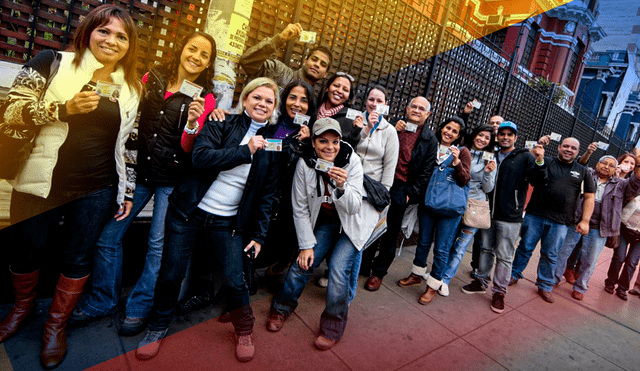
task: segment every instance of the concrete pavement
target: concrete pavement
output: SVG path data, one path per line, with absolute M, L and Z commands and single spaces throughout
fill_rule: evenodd
M 68 329 L 69 352 L 65 361 L 57 370 L 241 370 L 501 370 L 640 370 L 640 298 L 630 295 L 626 302 L 604 291 L 604 282 L 612 251 L 604 249 L 584 300 L 580 302 L 571 298 L 571 285 L 564 282 L 554 290 L 555 304 L 548 304 L 540 299 L 534 286 L 538 249 L 518 285 L 510 286 L 505 301 L 505 313 L 497 314 L 490 310 L 491 290 L 483 295 L 466 295 L 459 289 L 472 280 L 468 277 L 470 253 L 466 254 L 456 277 L 450 282 L 450 297 L 437 296 L 427 307 L 416 302 L 426 286 L 403 288 L 396 285 L 397 280 L 409 274 L 414 248 L 406 246 L 394 263 L 379 292 L 371 292 L 361 289 L 367 277 L 360 276 L 360 288 L 350 308 L 348 325 L 342 340 L 329 351 L 318 351 L 313 344 L 318 330 L 320 314 L 324 308 L 324 289 L 315 286 L 315 276 L 308 284 L 297 309 L 278 333 L 267 333 L 265 326 L 272 294 L 264 287 L 252 298 L 256 321 L 255 331 L 256 357 L 246 365 L 235 361 L 232 326 L 215 321 L 222 308 L 213 306 L 175 319 L 158 357 L 144 362 L 134 357 L 136 345 L 143 335 L 127 338 L 116 335 L 123 313 L 95 321 L 85 327 Z M 38 370 L 41 332 L 50 299 L 40 301 L 38 319 L 27 326 L 15 337 L 0 346 L 0 370 Z M 8 313 L 11 305 L 0 306 L 0 317 Z M 319 269 L 313 274 L 320 275 L 324 269 Z

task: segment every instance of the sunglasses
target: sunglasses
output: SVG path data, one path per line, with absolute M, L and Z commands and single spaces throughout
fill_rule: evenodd
M 351 81 L 352 83 L 356 81 L 355 80 L 354 77 L 347 73 L 343 72 L 336 72 L 335 74 L 336 76 L 345 77 Z

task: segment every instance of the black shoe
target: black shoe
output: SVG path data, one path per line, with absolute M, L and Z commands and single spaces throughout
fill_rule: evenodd
M 614 294 L 614 287 L 605 285 L 605 286 L 604 290 L 608 293 L 610 294 Z
M 77 308 L 73 311 L 73 312 L 71 316 L 69 317 L 68 324 L 69 327 L 80 327 L 84 326 L 91 321 L 98 318 L 98 317 L 91 316 Z
M 629 300 L 628 299 L 627 293 L 624 291 L 616 291 L 616 295 L 621 299 L 625 301 Z
M 208 290 L 202 293 L 191 297 L 185 300 L 178 304 L 177 309 L 178 314 L 181 315 L 188 313 L 192 311 L 204 308 L 210 305 L 212 301 L 212 299 Z
M 495 292 L 492 297 L 491 310 L 495 312 L 501 314 L 504 310 L 504 294 L 497 292 Z
M 147 319 L 143 318 L 126 317 L 121 328 L 119 330 L 119 336 L 134 336 L 139 334 L 146 328 L 147 324 Z
M 476 279 L 469 284 L 464 286 L 463 286 L 461 290 L 465 293 L 468 294 L 483 294 L 487 291 L 486 290 L 480 280 Z
M 518 283 L 519 279 L 512 277 L 511 277 L 509 282 L 508 285 L 509 286 L 510 286 L 514 285 Z
M 470 273 L 470 277 L 473 279 L 478 279 L 478 269 L 474 268 Z

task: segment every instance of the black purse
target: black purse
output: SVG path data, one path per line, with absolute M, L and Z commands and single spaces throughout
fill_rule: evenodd
M 0 124 L 0 179 L 10 180 L 16 177 L 28 159 L 35 145 L 35 141 L 40 131 L 40 126 L 26 127 L 22 127 L 17 128 L 10 125 Z M 50 83 L 57 73 L 62 55 L 54 51 L 55 55 L 51 64 L 44 88 L 38 101 L 43 100 Z
M 369 176 L 363 173 L 363 185 L 367 195 L 364 199 L 371 203 L 377 211 L 381 212 L 390 204 L 391 200 L 390 192 L 387 189 L 383 184 L 373 179 Z

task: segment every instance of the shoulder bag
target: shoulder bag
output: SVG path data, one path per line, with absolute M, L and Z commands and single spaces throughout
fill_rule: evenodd
M 25 164 L 31 153 L 40 130 L 40 126 L 25 127 L 21 127 L 17 130 L 7 125 L 0 124 L 0 179 L 10 180 L 15 178 Z M 47 76 L 45 76 L 46 80 L 45 86 L 39 98 L 40 101 L 43 100 L 50 83 L 57 73 L 62 55 L 58 52 L 54 52 L 55 54 Z
M 462 187 L 457 184 L 453 174 L 455 169 L 449 166 L 453 160 L 451 155 L 445 161 L 434 169 L 426 191 L 424 204 L 427 209 L 437 214 L 447 217 L 459 217 L 466 211 L 469 188 L 468 184 Z
M 466 210 L 462 218 L 462 223 L 467 226 L 480 229 L 488 229 L 491 225 L 491 221 L 489 203 L 487 200 L 480 200 L 469 198 Z

